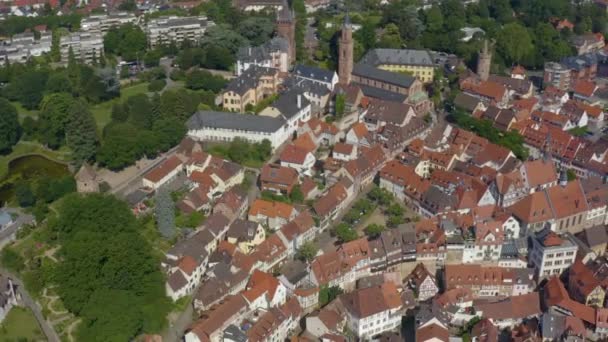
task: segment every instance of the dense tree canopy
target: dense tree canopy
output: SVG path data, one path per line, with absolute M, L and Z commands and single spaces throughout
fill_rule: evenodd
M 109 30 L 104 37 L 104 49 L 106 53 L 112 53 L 121 56 L 124 60 L 133 61 L 139 58 L 143 58 L 147 45 L 147 39 L 145 34 L 140 27 L 133 24 L 125 24 L 119 27 L 114 27 Z
M 150 245 L 138 234 L 139 224 L 126 204 L 114 197 L 96 194 L 85 196 L 74 194 L 65 198 L 57 210 L 57 216 L 50 219 L 49 226 L 61 246 L 60 252 L 61 258 L 56 270 L 57 291 L 67 309 L 83 319 L 78 329 L 77 335 L 79 340 L 98 341 L 129 341 L 141 332 L 159 332 L 165 324 L 164 319 L 170 306 L 169 300 L 165 295 L 163 276 L 158 267 L 159 261 Z
M 9 101 L 3 98 L 0 98 L 0 154 L 9 151 L 19 140 L 21 128 L 19 124 L 17 110 Z

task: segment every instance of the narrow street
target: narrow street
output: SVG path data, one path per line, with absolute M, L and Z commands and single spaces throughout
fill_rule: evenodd
M 46 337 L 49 342 L 59 342 L 61 341 L 58 335 L 55 331 L 50 323 L 46 320 L 42 314 L 40 306 L 29 294 L 25 288 L 24 284 L 20 279 L 10 272 L 4 268 L 0 268 L 0 273 L 11 278 L 18 287 L 17 291 L 21 296 L 21 302 L 24 306 L 29 308 L 32 312 Z

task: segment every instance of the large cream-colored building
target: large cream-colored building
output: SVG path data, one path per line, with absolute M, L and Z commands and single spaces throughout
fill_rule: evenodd
M 372 49 L 362 59 L 359 63 L 363 63 L 374 66 L 377 68 L 393 72 L 400 72 L 409 74 L 415 77 L 424 83 L 428 83 L 433 82 L 435 65 L 431 54 L 425 50 L 399 49 Z
M 239 76 L 231 81 L 220 96 L 222 105 L 225 110 L 236 112 L 243 112 L 247 111 L 249 107 L 257 105 L 260 101 L 276 93 L 280 82 L 278 69 L 262 67 L 252 65 Z

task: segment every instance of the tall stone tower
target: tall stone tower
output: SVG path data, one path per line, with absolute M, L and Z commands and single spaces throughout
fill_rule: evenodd
M 283 5 L 281 10 L 277 14 L 277 34 L 287 40 L 289 48 L 289 59 L 291 63 L 294 63 L 296 59 L 296 53 L 295 30 L 295 17 L 289 6 L 288 1 L 283 1 Z
M 351 76 L 353 68 L 353 48 L 352 27 L 348 13 L 345 16 L 341 31 L 341 35 L 339 39 L 339 65 L 338 74 L 340 83 L 345 85 L 349 84 L 351 80 Z
M 477 74 L 481 80 L 485 81 L 489 78 L 492 56 L 491 48 L 489 45 L 487 40 L 484 40 L 484 43 L 482 51 L 479 54 L 477 66 Z

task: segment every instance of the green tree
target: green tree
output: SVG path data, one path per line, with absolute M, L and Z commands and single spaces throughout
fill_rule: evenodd
M 269 40 L 274 30 L 274 23 L 269 18 L 265 17 L 249 17 L 239 23 L 238 27 L 238 31 L 240 35 L 249 40 L 251 44 L 255 46 L 260 45 Z
M 16 184 L 15 189 L 15 196 L 18 202 L 21 207 L 30 207 L 35 204 L 36 200 L 29 183 L 21 181 Z
M 83 162 L 91 160 L 94 156 L 96 151 L 98 139 L 97 138 L 97 132 L 95 120 L 88 108 L 86 102 L 78 100 L 71 105 L 68 112 L 68 123 L 66 129 L 66 139 L 67 145 L 72 149 L 72 156 L 78 167 Z
M 111 113 L 111 117 L 113 121 L 122 122 L 124 122 L 128 120 L 129 116 L 129 112 L 127 107 L 123 104 L 119 103 L 115 103 L 112 107 Z
M 104 37 L 104 51 L 107 53 L 112 53 L 121 56 L 124 60 L 133 61 L 139 58 L 144 58 L 147 45 L 147 39 L 145 34 L 139 26 L 130 23 L 117 27 L 113 27 L 108 31 Z
M 338 240 L 344 243 L 344 242 L 348 242 L 354 240 L 358 238 L 357 232 L 351 228 L 348 224 L 344 223 L 340 223 L 335 229 L 335 234 L 338 238 Z
M 375 238 L 379 236 L 385 229 L 385 227 L 381 225 L 377 224 L 371 224 L 366 227 L 365 227 L 364 231 L 367 236 L 371 238 Z
M 49 219 L 49 228 L 56 238 L 60 248 L 59 253 L 61 257 L 53 274 L 53 278 L 57 285 L 57 292 L 68 311 L 83 319 L 77 331 L 77 339 L 91 341 L 121 341 L 130 340 L 142 333 L 157 333 L 165 326 L 165 318 L 171 306 L 170 302 L 165 295 L 164 278 L 158 266 L 160 261 L 150 245 L 139 234 L 141 227 L 126 203 L 112 196 L 96 194 L 87 195 L 73 194 L 63 199 L 57 209 L 57 215 Z
M 11 149 L 19 140 L 21 133 L 21 128 L 19 124 L 17 110 L 9 101 L 3 98 L 0 98 L 0 153 L 5 153 L 11 150 Z
M 72 85 L 68 76 L 66 72 L 55 72 L 50 74 L 45 87 L 46 93 L 61 93 L 63 92 L 68 93 L 72 93 Z
M 43 144 L 55 149 L 64 144 L 65 140 L 65 132 L 69 119 L 69 110 L 75 101 L 71 95 L 66 93 L 49 94 L 42 102 L 38 122 L 39 125 L 40 139 Z
M 361 44 L 364 50 L 368 50 L 374 48 L 376 44 L 376 35 L 375 31 L 376 27 L 371 20 L 366 20 L 362 25 L 361 29 L 357 30 L 354 34 L 355 39 L 357 39 Z
M 310 263 L 315 257 L 318 251 L 318 248 L 314 242 L 310 241 L 303 243 L 299 248 L 297 252 L 297 258 L 302 261 Z
M 291 192 L 289 195 L 290 200 L 294 203 L 303 203 L 305 199 L 302 191 L 300 185 L 297 185 L 293 187 Z
M 443 29 L 444 19 L 441 10 L 438 6 L 432 6 L 425 14 L 425 24 L 427 29 L 432 32 L 439 32 Z
M 502 56 L 504 56 L 509 63 L 519 63 L 524 57 L 532 52 L 534 48 L 531 38 L 526 28 L 517 23 L 508 23 L 499 33 L 497 39 L 497 46 Z
M 23 257 L 10 246 L 8 246 L 4 248 L 3 247 L 0 258 L 0 263 L 7 269 L 12 272 L 19 274 L 25 267 L 25 261 Z
M 338 286 L 334 286 L 330 287 L 326 286 L 322 286 L 320 289 L 319 294 L 319 304 L 322 308 L 323 307 L 331 302 L 335 299 L 340 295 L 344 293 L 342 289 Z
M 399 28 L 393 23 L 389 23 L 385 28 L 383 32 L 377 45 L 381 48 L 386 48 L 399 49 L 403 47 L 403 42 L 400 35 Z
M 127 99 L 126 104 L 129 114 L 129 119 L 132 124 L 137 127 L 145 129 L 150 129 L 153 124 L 153 116 L 152 105 L 149 98 L 146 94 L 139 94 L 131 96 Z

